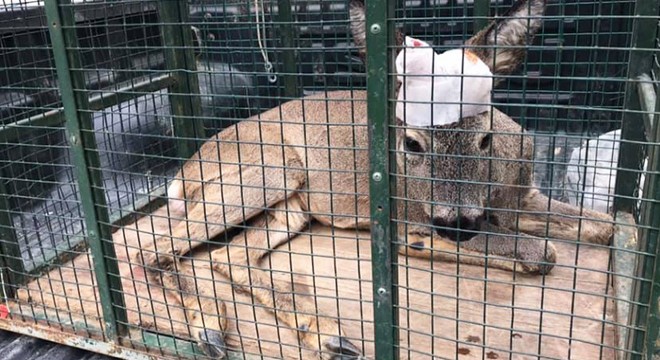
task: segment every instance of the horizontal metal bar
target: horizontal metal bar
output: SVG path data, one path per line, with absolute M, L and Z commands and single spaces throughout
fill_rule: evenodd
M 67 241 L 61 245 L 66 247 L 61 249 L 46 248 L 42 248 L 42 253 L 41 257 L 45 260 L 39 264 L 36 260 L 29 261 L 25 267 L 25 271 L 32 275 L 36 275 L 43 274 L 51 270 L 55 265 L 64 263 L 73 259 L 79 255 L 87 249 L 86 238 L 82 235 L 72 235 L 67 237 Z
M 160 358 L 155 355 L 150 355 L 120 346 L 113 343 L 61 331 L 59 327 L 54 329 L 49 326 L 17 321 L 17 319 L 13 319 L 12 321 L 0 320 L 0 329 L 9 331 L 66 345 L 98 353 L 107 354 L 111 356 L 128 360 L 156 360 Z
M 136 212 L 141 211 L 146 208 L 156 207 L 165 204 L 166 186 L 162 185 L 145 195 L 140 197 L 134 202 L 121 208 L 120 210 L 111 212 L 110 215 L 110 223 L 114 226 L 120 226 L 132 222 L 133 216 Z
M 125 101 L 131 100 L 137 97 L 143 96 L 147 93 L 153 92 L 167 88 L 176 84 L 176 80 L 169 74 L 163 74 L 155 77 L 151 77 L 128 86 L 116 90 L 106 91 L 90 97 L 89 102 L 90 109 L 97 111 L 113 106 Z
M 163 74 L 154 77 L 150 77 L 122 87 L 116 90 L 107 90 L 94 95 L 89 98 L 89 109 L 93 111 L 98 111 L 144 95 L 144 93 L 149 93 L 168 88 L 176 84 L 176 80 L 169 74 Z M 0 142 L 11 142 L 21 137 L 19 129 L 30 126 L 34 127 L 38 126 L 45 127 L 61 125 L 65 121 L 64 112 L 64 107 L 59 107 L 34 116 L 1 126 L 0 127 Z
M 157 348 L 167 352 L 171 352 L 179 356 L 184 355 L 193 355 L 202 356 L 205 354 L 199 350 L 196 343 L 168 335 L 142 330 L 142 339 L 144 344 L 150 348 Z M 275 358 L 243 354 L 233 351 L 228 351 L 224 360 L 254 360 L 258 359 L 262 360 L 277 359 Z
M 25 269 L 29 274 L 34 275 L 42 274 L 51 270 L 55 265 L 63 263 L 72 259 L 78 255 L 76 252 L 81 252 L 86 251 L 87 245 L 85 237 L 81 235 L 73 235 L 68 237 L 66 245 L 67 249 L 43 249 L 43 254 L 44 262 Z M 160 186 L 148 194 L 140 197 L 136 201 L 113 212 L 109 215 L 110 223 L 114 226 L 122 226 L 129 223 L 133 220 L 136 212 L 142 211 L 146 208 L 150 208 L 158 206 L 166 201 L 163 197 L 166 193 L 166 186 Z

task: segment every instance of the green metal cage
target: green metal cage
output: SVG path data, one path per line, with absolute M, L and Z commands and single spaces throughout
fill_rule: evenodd
M 520 47 L 522 62 L 510 74 L 498 75 L 489 103 L 512 119 L 533 145 L 533 160 L 523 161 L 532 171 L 533 186 L 548 203 L 540 210 L 509 209 L 520 224 L 529 215 L 552 220 L 560 203 L 580 210 L 558 222 L 577 222 L 577 239 L 555 239 L 549 229 L 537 242 L 557 249 L 551 272 L 532 275 L 489 267 L 504 260 L 496 253 L 476 255 L 455 241 L 445 241 L 454 251 L 413 242 L 424 230 L 401 236 L 401 228 L 440 226 L 401 219 L 400 209 L 435 208 L 437 198 L 417 199 L 401 190 L 410 182 L 449 183 L 457 179 L 427 178 L 399 168 L 399 156 L 420 144 L 401 144 L 401 132 L 412 131 L 395 116 L 401 82 L 395 67 L 401 33 L 428 42 L 437 53 L 458 47 L 519 3 L 531 9 L 530 1 L 444 0 L 366 1 L 362 41 L 351 34 L 353 0 L 151 0 L 0 0 L 0 328 L 126 359 L 155 358 L 243 358 L 332 358 L 337 351 L 347 358 L 400 359 L 615 359 L 656 359 L 660 354 L 660 94 L 660 9 L 657 0 L 547 0 L 538 34 L 525 45 L 498 44 L 472 48 L 477 54 Z M 207 201 L 205 195 L 218 196 L 191 179 L 202 199 L 182 201 L 183 214 L 175 208 L 168 187 L 185 178 L 189 163 L 202 174 L 217 167 L 239 168 L 240 220 L 232 221 L 205 211 L 232 205 L 231 200 Z M 286 162 L 288 153 L 260 131 L 279 126 L 281 139 L 302 128 L 299 136 L 316 142 L 299 146 L 297 153 L 325 155 L 329 163 Z M 606 243 L 592 244 L 581 235 L 593 210 L 609 217 L 598 225 L 614 229 Z M 252 165 L 232 156 L 231 145 L 264 162 L 252 178 L 241 177 Z M 269 206 L 266 191 L 302 199 L 303 206 L 290 208 L 289 200 Z M 460 151 L 430 156 L 456 157 L 496 164 L 498 159 L 486 153 L 473 158 Z M 263 203 L 244 203 L 255 187 L 263 190 Z M 193 225 L 192 212 L 201 202 L 202 224 Z M 309 178 L 325 174 L 328 182 L 315 189 Z M 173 236 L 180 223 L 188 224 L 188 234 Z M 207 238 L 197 241 L 192 229 L 205 229 Z M 485 230 L 486 252 L 496 235 Z M 516 228 L 510 237 L 523 244 L 526 240 Z M 238 135 L 242 129 L 258 129 L 259 134 Z M 218 260 L 222 250 L 239 258 Z M 493 209 L 490 189 L 483 208 Z M 428 260 L 406 254 L 426 251 Z M 306 97 L 299 107 L 282 105 Z M 333 148 L 334 137 L 350 145 Z M 168 239 L 165 253 L 155 240 Z M 248 242 L 264 232 L 261 244 Z M 270 229 L 271 220 L 288 226 Z M 350 165 L 335 169 L 332 160 Z M 206 145 L 206 157 L 194 155 Z M 370 160 L 360 168 L 358 156 Z M 496 189 L 495 179 L 482 184 Z M 302 216 L 305 225 L 291 227 Z M 362 114 L 369 122 L 353 122 Z M 314 204 L 327 198 L 331 205 Z

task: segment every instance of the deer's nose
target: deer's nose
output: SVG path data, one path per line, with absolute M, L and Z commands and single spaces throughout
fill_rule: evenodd
M 441 217 L 435 217 L 432 219 L 432 223 L 435 228 L 436 233 L 440 236 L 445 237 L 453 241 L 466 241 L 471 239 L 478 234 L 485 219 L 485 214 L 483 213 L 475 217 L 471 216 L 461 216 L 448 219 Z

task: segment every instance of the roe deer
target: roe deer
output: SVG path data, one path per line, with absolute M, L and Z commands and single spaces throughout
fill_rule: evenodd
M 288 288 L 272 283 L 265 271 L 252 267 L 273 249 L 286 242 L 313 220 L 332 227 L 370 229 L 366 91 L 334 91 L 290 101 L 225 129 L 206 142 L 178 173 L 168 190 L 169 207 L 184 218 L 173 230 L 171 237 L 162 237 L 139 251 L 138 260 L 148 269 L 152 281 L 159 281 L 177 296 L 188 311 L 190 325 L 196 327 L 199 344 L 209 356 L 221 357 L 225 355 L 224 331 L 227 324 L 224 305 L 197 296 L 192 283 L 178 272 L 178 258 L 230 228 L 245 223 L 251 226 L 232 239 L 231 243 L 212 252 L 213 269 L 228 278 L 237 289 L 247 292 L 276 315 L 279 321 L 295 330 L 302 345 L 318 352 L 321 359 L 359 359 L 362 352 L 343 336 L 338 321 L 316 316 L 313 301 L 305 297 L 293 297 Z M 550 200 L 532 187 L 532 141 L 516 122 L 497 110 L 493 109 L 445 126 L 396 128 L 397 191 L 398 205 L 399 240 L 404 244 L 400 252 L 409 256 L 447 260 L 464 262 L 526 273 L 546 273 L 551 270 L 557 255 L 547 237 L 606 243 L 613 232 L 612 218 L 607 215 Z M 512 72 L 524 56 L 524 47 L 540 26 L 546 2 L 541 0 L 519 0 L 509 12 L 467 41 L 466 47 L 475 54 L 497 75 Z M 353 35 L 358 47 L 365 44 L 364 4 L 353 0 L 350 10 Z

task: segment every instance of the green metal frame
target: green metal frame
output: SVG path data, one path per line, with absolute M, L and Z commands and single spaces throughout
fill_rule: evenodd
M 283 79 L 284 91 L 284 96 L 288 98 L 294 98 L 299 96 L 299 87 L 297 83 L 297 65 L 298 63 L 295 50 L 295 33 L 293 25 L 293 17 L 291 9 L 291 4 L 290 0 L 278 0 L 278 14 L 277 19 L 278 23 L 278 28 L 281 41 L 281 60 L 284 73 L 279 77 Z
M 648 308 L 638 305 L 632 308 L 631 318 L 633 327 L 629 333 L 628 346 L 636 352 L 630 358 L 635 359 L 652 359 L 660 350 L 660 285 L 660 245 L 658 241 L 660 237 L 660 216 L 660 184 L 660 149 L 659 145 L 649 145 L 647 150 L 649 167 L 643 190 L 646 197 L 655 201 L 644 202 L 641 209 L 640 224 L 644 225 L 639 231 L 639 250 L 648 255 L 638 262 L 635 274 L 639 276 L 638 280 L 634 282 L 631 297 L 641 304 L 648 304 Z M 639 83 L 638 88 L 640 99 L 655 97 L 655 108 L 647 108 L 644 104 L 649 105 L 652 101 L 646 102 L 640 101 L 643 110 L 649 113 L 655 113 L 654 119 L 649 120 L 649 141 L 656 144 L 660 143 L 660 115 L 660 101 L 657 93 L 645 86 L 650 78 L 645 76 Z
M 178 143 L 178 155 L 182 160 L 186 160 L 197 151 L 199 140 L 205 138 L 203 122 L 199 120 L 201 105 L 199 94 L 199 82 L 197 74 L 197 65 L 192 43 L 192 30 L 185 25 L 188 15 L 188 3 L 184 1 L 174 1 L 162 0 L 159 7 L 166 68 L 170 71 L 175 81 L 174 85 L 169 88 L 169 95 L 172 117 L 173 133 Z
M 490 12 L 491 4 L 490 0 L 474 0 L 474 21 L 473 32 L 475 33 L 484 28 L 488 25 Z
M 99 110 L 136 97 L 140 93 L 168 88 L 173 120 L 174 133 L 178 140 L 178 155 L 185 160 L 196 151 L 200 140 L 204 138 L 203 122 L 199 121 L 200 103 L 196 61 L 190 29 L 186 26 L 188 13 L 187 2 L 162 0 L 159 7 L 162 24 L 162 34 L 167 73 L 89 98 L 86 92 L 84 79 L 82 67 L 75 28 L 75 19 L 70 0 L 46 0 L 45 7 L 63 104 L 61 108 L 5 126 L 0 131 L 0 142 L 18 139 L 18 128 L 28 125 L 56 125 L 65 123 L 84 210 L 88 244 L 94 259 L 94 271 L 101 301 L 105 336 L 113 342 L 112 349 L 116 349 L 125 335 L 140 329 L 129 329 L 116 256 L 113 245 L 110 224 L 120 220 L 110 214 L 106 202 L 90 111 Z M 391 196 L 396 193 L 396 185 L 391 176 L 396 162 L 392 159 L 395 134 L 393 116 L 394 81 L 393 76 L 394 51 L 388 45 L 394 37 L 393 19 L 395 2 L 383 0 L 367 1 L 367 93 L 370 147 L 370 182 L 375 356 L 379 359 L 398 359 L 398 323 L 396 278 L 397 230 L 393 220 L 397 208 Z M 655 354 L 660 326 L 660 260 L 657 241 L 649 241 L 660 237 L 660 217 L 651 215 L 660 213 L 660 150 L 657 145 L 645 148 L 636 141 L 645 141 L 644 128 L 656 142 L 660 141 L 660 119 L 646 120 L 642 111 L 650 111 L 638 96 L 648 93 L 648 86 L 637 81 L 639 76 L 651 72 L 653 37 L 643 35 L 655 27 L 659 11 L 657 0 L 638 0 L 635 15 L 633 46 L 628 72 L 629 82 L 626 87 L 626 109 L 623 124 L 619 177 L 616 186 L 617 201 L 615 205 L 618 211 L 632 212 L 636 203 L 634 193 L 641 166 L 639 154 L 647 153 L 651 164 L 644 190 L 647 198 L 656 200 L 645 203 L 640 215 L 640 223 L 650 228 L 640 230 L 640 251 L 648 254 L 638 265 L 639 280 L 635 284 L 632 297 L 639 303 L 651 306 L 633 306 L 629 344 L 634 359 L 650 358 Z M 283 91 L 286 98 L 299 96 L 296 73 L 295 33 L 292 24 L 293 17 L 289 0 L 278 0 L 278 32 L 281 36 L 281 50 Z M 6 255 L 3 260 L 12 284 L 22 284 L 24 269 L 13 230 L 4 187 L 0 181 L 0 251 Z M 160 334 L 141 333 L 146 346 L 181 349 L 180 340 Z M 475 0 L 475 31 L 486 26 L 490 6 L 489 0 Z M 656 101 L 655 113 L 660 112 L 660 101 Z
M 390 160 L 390 149 L 395 143 L 394 139 L 395 131 L 389 127 L 393 122 L 393 103 L 388 100 L 394 98 L 393 73 L 394 53 L 388 46 L 394 38 L 394 23 L 388 20 L 394 13 L 394 1 L 368 1 L 366 5 L 367 91 L 370 155 L 370 195 L 373 291 L 374 307 L 374 324 L 375 356 L 379 359 L 397 359 L 399 354 L 395 350 L 398 343 L 397 325 L 398 321 L 397 304 L 398 289 L 393 284 L 398 272 L 393 263 L 397 253 L 396 244 L 393 240 L 396 234 L 396 224 L 391 221 L 396 210 L 390 195 L 395 193 L 395 182 L 390 177 L 390 171 L 397 162 Z
M 6 268 L 5 275 L 12 284 L 21 284 L 25 282 L 25 268 L 22 259 L 21 251 L 13 227 L 13 223 L 9 209 L 10 209 L 4 179 L 0 178 L 0 253 L 4 255 L 2 266 Z M 13 287 L 1 284 L 4 288 L 2 294 L 6 294 L 10 297 L 14 295 Z
M 659 112 L 660 106 L 656 100 L 656 109 L 648 108 L 653 89 L 649 86 L 646 75 L 652 71 L 657 35 L 657 17 L 660 13 L 660 4 L 653 0 L 637 0 L 633 25 L 632 51 L 628 63 L 628 82 L 625 88 L 625 111 L 623 120 L 618 164 L 619 168 L 615 188 L 615 210 L 634 214 L 637 202 L 635 192 L 642 170 L 644 154 L 648 156 L 648 171 L 643 190 L 646 198 L 653 201 L 643 202 L 638 223 L 645 226 L 638 230 L 638 250 L 646 254 L 633 266 L 638 277 L 633 283 L 630 297 L 638 304 L 649 304 L 631 306 L 631 313 L 628 317 L 631 327 L 628 332 L 627 347 L 633 352 L 626 355 L 632 359 L 651 359 L 656 351 L 658 337 L 660 297 L 659 283 L 660 279 L 660 261 L 658 253 L 658 245 L 660 219 L 657 215 L 660 211 L 660 176 L 656 175 L 660 168 L 660 151 L 657 145 L 643 146 L 643 142 L 650 141 L 656 143 L 660 142 L 660 126 L 657 118 L 652 122 L 645 113 Z
M 199 97 L 186 95 L 199 93 L 196 63 L 190 29 L 183 25 L 186 21 L 187 7 L 185 2 L 162 1 L 160 8 L 163 25 L 164 45 L 170 50 L 165 53 L 166 63 L 169 73 L 133 80 L 112 91 L 103 91 L 88 98 L 86 92 L 76 90 L 85 89 L 83 72 L 70 70 L 83 68 L 78 52 L 70 50 L 78 47 L 74 16 L 70 0 L 52 0 L 44 3 L 62 98 L 62 107 L 3 126 L 0 130 L 0 142 L 16 141 L 21 135 L 21 128 L 28 126 L 56 126 L 66 124 L 67 137 L 71 148 L 87 230 L 86 237 L 80 237 L 78 241 L 87 243 L 94 258 L 94 272 L 98 286 L 105 328 L 104 335 L 115 342 L 128 333 L 126 312 L 116 256 L 113 245 L 110 224 L 120 223 L 124 217 L 109 213 L 106 203 L 90 112 L 104 109 L 135 98 L 147 92 L 169 89 L 175 135 L 179 138 L 179 155 L 186 159 L 197 150 L 197 142 L 204 134 L 203 124 L 196 120 L 200 108 Z M 20 248 L 15 237 L 4 184 L 0 184 L 0 235 L 4 239 L 0 244 L 0 251 L 6 255 L 3 260 L 10 283 L 16 285 L 24 284 L 26 270 L 21 257 Z M 154 201 L 165 189 L 160 189 L 146 199 L 140 199 L 126 210 L 130 213 Z M 29 272 L 38 272 L 54 264 L 48 264 L 34 268 Z M 13 287 L 8 286 L 3 290 L 11 297 Z M 55 264 L 67 259 L 54 258 Z
M 60 1 L 47 1 L 45 7 L 61 93 L 68 139 L 71 150 L 85 218 L 87 240 L 94 259 L 94 271 L 100 297 L 105 328 L 104 333 L 110 340 L 117 341 L 118 337 L 126 333 L 127 314 L 125 308 L 120 276 L 113 244 L 100 167 L 100 161 L 96 146 L 92 119 L 89 110 L 88 96 L 83 92 L 76 92 L 75 89 L 85 89 L 84 74 L 79 71 L 73 72 L 72 68 L 81 69 L 82 65 L 79 52 L 67 50 L 78 48 L 78 43 L 75 27 L 75 20 L 70 0 Z
M 640 112 L 641 106 L 637 93 L 637 84 L 636 80 L 640 75 L 649 73 L 652 65 L 652 50 L 655 45 L 653 36 L 657 27 L 658 1 L 654 0 L 636 0 L 635 16 L 633 20 L 633 35 L 631 47 L 631 52 L 628 64 L 627 82 L 625 88 L 625 109 L 632 110 L 624 113 L 621 132 L 621 140 L 618 163 L 617 179 L 615 186 L 615 196 L 614 205 L 615 211 L 621 211 L 635 214 L 636 203 L 635 192 L 639 182 L 645 150 L 641 143 L 646 140 L 644 133 L 644 115 Z

